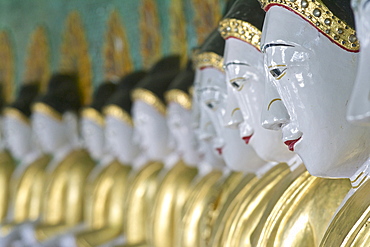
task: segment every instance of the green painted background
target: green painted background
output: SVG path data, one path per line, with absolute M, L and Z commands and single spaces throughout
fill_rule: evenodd
M 11 41 L 15 58 L 15 66 L 16 72 L 15 79 L 17 86 L 20 84 L 25 68 L 25 58 L 30 37 L 35 28 L 40 25 L 44 26 L 47 31 L 51 53 L 51 67 L 54 72 L 59 66 L 60 48 L 64 26 L 66 18 L 71 11 L 76 10 L 79 12 L 85 29 L 85 33 L 89 44 L 89 51 L 92 62 L 93 78 L 93 84 L 96 85 L 103 79 L 103 71 L 102 50 L 107 23 L 109 15 L 114 8 L 118 10 L 127 32 L 131 50 L 130 49 L 135 68 L 141 68 L 139 21 L 139 12 L 140 0 L 0 0 L 0 29 L 8 31 Z M 169 9 L 171 0 L 156 0 L 161 28 L 162 42 L 162 49 L 164 54 L 169 54 L 170 40 L 169 34 L 170 26 L 170 20 Z M 193 5 L 191 0 L 183 0 L 187 24 L 187 34 L 188 50 L 195 46 L 197 39 L 193 22 Z M 225 1 L 219 0 L 219 4 L 222 10 Z

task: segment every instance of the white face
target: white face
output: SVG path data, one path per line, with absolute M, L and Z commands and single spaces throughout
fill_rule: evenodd
M 200 160 L 200 155 L 198 149 L 198 143 L 192 126 L 193 120 L 191 111 L 184 108 L 180 105 L 171 101 L 168 106 L 167 113 L 167 122 L 170 132 L 174 138 L 175 142 L 175 146 L 177 153 L 181 156 L 185 163 L 192 165 L 197 165 Z
M 112 116 L 107 115 L 105 119 L 105 132 L 106 136 L 107 148 L 117 157 L 122 161 L 126 163 L 131 163 L 137 156 L 139 152 L 139 149 L 137 145 L 133 140 L 134 132 L 134 128 L 128 124 Z
M 100 160 L 102 157 L 104 153 L 105 149 L 105 144 L 104 127 L 100 125 L 88 118 L 83 117 L 81 120 L 81 127 L 82 135 L 86 149 L 88 150 L 92 158 L 96 160 Z
M 138 143 L 142 150 L 147 154 L 150 159 L 155 160 L 162 160 L 170 153 L 169 144 L 169 135 L 165 116 L 158 112 L 154 107 L 143 102 L 144 101 L 136 100 L 133 105 L 133 110 L 132 110 L 136 136 L 135 139 Z
M 225 70 L 226 74 L 228 97 L 227 105 L 224 122 L 239 126 L 240 136 L 246 143 L 251 145 L 260 157 L 267 161 L 272 161 L 285 162 L 292 158 L 293 154 L 288 149 L 281 141 L 281 131 L 274 131 L 263 128 L 261 124 L 261 115 L 265 88 L 264 83 L 263 54 L 251 45 L 238 39 L 230 38 L 226 40 L 224 56 Z M 235 98 L 238 104 L 233 106 L 231 98 Z M 237 116 L 242 114 L 242 118 Z
M 240 137 L 238 129 L 225 128 L 223 119 L 225 114 L 227 97 L 225 75 L 217 69 L 211 68 L 204 68 L 201 73 L 201 89 L 200 87 L 201 94 L 200 103 L 201 115 L 208 114 L 216 133 L 216 135 L 213 140 L 214 149 L 218 151 L 224 159 L 227 165 L 232 169 L 240 171 L 254 172 L 258 170 L 261 166 L 263 164 L 251 146 L 246 145 Z
M 32 130 L 30 125 L 21 121 L 15 117 L 9 116 L 4 116 L 3 121 L 4 134 L 5 140 L 9 149 L 9 150 L 14 158 L 21 160 L 25 155 L 31 151 L 33 142 L 32 141 Z
M 368 157 L 368 151 L 370 147 L 370 129 L 352 126 L 346 121 L 346 108 L 355 77 L 357 65 L 357 54 L 345 51 L 333 43 L 302 18 L 290 11 L 280 7 L 274 6 L 267 13 L 264 24 L 262 43 L 265 54 L 265 72 L 267 76 L 266 87 L 275 87 L 280 97 L 276 100 L 269 98 L 271 107 L 268 113 L 264 113 L 265 116 L 275 116 L 263 120 L 265 126 L 273 128 L 281 128 L 283 133 L 283 141 L 293 150 L 299 154 L 310 173 L 315 176 L 328 177 L 351 177 Z M 286 113 L 279 111 L 282 107 L 274 107 L 274 104 L 281 104 L 280 99 L 284 104 L 288 113 L 287 119 L 283 117 Z M 265 88 L 271 94 L 273 90 Z M 284 26 L 289 28 L 283 30 Z M 264 106 L 263 110 L 268 111 Z
M 58 149 L 62 147 L 68 143 L 68 138 L 70 135 L 67 130 L 66 124 L 62 121 L 57 120 L 48 115 L 37 112 L 32 113 L 32 128 L 40 144 L 42 150 L 47 153 L 54 153 Z
M 348 106 L 347 119 L 351 122 L 358 124 L 370 126 L 370 80 L 367 72 L 370 62 L 370 0 L 353 0 L 352 3 L 353 8 L 356 22 L 356 32 L 360 42 L 361 46 L 359 57 L 359 63 L 355 85 L 353 89 L 350 101 Z

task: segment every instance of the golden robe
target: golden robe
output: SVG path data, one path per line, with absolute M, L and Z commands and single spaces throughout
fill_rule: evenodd
M 243 174 L 238 172 L 232 172 L 223 178 L 221 171 L 212 171 L 199 180 L 195 185 L 187 203 L 184 205 L 183 215 L 181 224 L 180 235 L 178 238 L 176 246 L 181 246 L 185 247 L 189 246 L 208 246 L 210 241 L 214 226 L 216 220 L 223 207 L 227 202 L 230 195 L 235 189 L 241 181 L 243 177 Z
M 154 206 L 153 213 L 153 219 L 150 223 L 150 232 L 151 234 L 149 246 L 162 247 L 171 247 L 176 246 L 176 240 L 180 226 L 182 210 L 185 203 L 188 199 L 191 191 L 191 184 L 198 171 L 197 168 L 187 166 L 180 160 L 174 167 L 170 169 L 162 180 Z
M 3 151 L 0 152 L 0 189 L 1 187 L 0 194 L 0 220 L 2 223 L 7 214 L 9 202 L 10 202 L 10 190 L 11 184 L 10 179 L 15 168 L 15 163 L 11 156 L 10 156 L 9 152 L 3 150 Z
M 50 174 L 47 174 L 48 183 L 45 198 L 44 213 L 40 222 L 36 227 L 36 239 L 42 241 L 70 228 L 80 223 L 83 219 L 84 210 L 83 209 L 85 186 L 88 175 L 95 165 L 91 158 L 85 150 L 72 150 L 57 166 Z
M 86 199 L 87 205 L 85 205 L 86 210 L 85 215 L 85 221 L 87 224 L 89 229 L 76 233 L 76 242 L 78 247 L 86 247 L 97 246 L 107 242 L 119 236 L 123 230 L 123 223 L 126 209 L 124 207 L 127 195 L 129 185 L 128 182 L 128 178 L 132 168 L 129 166 L 123 165 L 117 161 L 113 161 L 101 170 L 97 176 L 91 181 L 88 184 Z
M 350 188 L 350 183 L 348 179 L 324 179 L 312 176 L 307 171 L 296 179 L 280 198 L 269 214 L 264 224 L 260 226 L 260 230 L 254 236 L 254 242 L 256 246 L 274 246 L 293 247 L 297 246 L 304 247 L 313 247 L 318 246 L 331 219 Z M 328 244 L 327 246 L 340 246 Z
M 369 195 L 370 187 L 370 180 L 367 180 L 344 204 L 335 216 L 327 229 L 323 238 L 320 244 L 323 247 L 329 246 L 352 247 L 366 247 L 370 246 L 370 193 Z
M 43 198 L 45 191 L 45 185 L 46 175 L 45 170 L 50 161 L 50 157 L 45 155 L 39 157 L 25 168 L 19 175 L 12 178 L 11 187 L 12 195 L 10 204 L 13 208 L 12 219 L 9 221 L 2 224 L 1 229 L 2 234 L 6 234 L 16 225 L 23 222 L 28 221 L 32 221 L 36 220 L 40 217 L 42 210 Z
M 147 244 L 149 237 L 148 226 L 155 201 L 160 183 L 160 179 L 159 175 L 163 167 L 162 162 L 150 162 L 133 174 L 129 180 L 130 188 L 128 194 L 126 209 L 126 216 L 124 220 L 124 227 L 126 240 L 126 244 L 123 246 L 135 246 L 139 244 Z

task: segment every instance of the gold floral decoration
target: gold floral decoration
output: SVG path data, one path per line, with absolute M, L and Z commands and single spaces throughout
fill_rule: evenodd
M 334 15 L 327 6 L 326 7 L 322 0 L 259 0 L 259 1 L 266 12 L 271 7 L 277 5 L 292 11 L 307 21 L 316 28 L 322 33 L 326 36 L 334 43 L 346 50 L 352 52 L 358 52 L 360 47 L 358 40 L 356 36 L 356 31 L 345 23 L 344 21 Z
M 94 108 L 90 107 L 87 107 L 82 110 L 82 117 L 83 117 L 90 120 L 94 122 L 100 126 L 104 126 L 104 119 L 102 114 Z
M 191 110 L 192 102 L 191 103 L 191 98 L 189 94 L 181 90 L 177 89 L 173 89 L 166 92 L 165 96 L 167 103 L 173 102 L 178 104 L 187 110 Z
M 5 107 L 3 113 L 4 116 L 7 116 L 12 117 L 27 125 L 31 124 L 29 118 L 25 115 L 19 110 L 17 108 L 11 107 Z
M 129 44 L 124 26 L 123 26 L 118 12 L 116 10 L 111 13 L 108 22 L 108 29 L 106 33 L 104 46 L 103 50 L 104 62 L 104 69 L 105 79 L 108 80 L 113 81 L 117 80 L 124 75 L 128 73 L 134 69 L 131 57 L 130 52 Z
M 32 110 L 33 112 L 37 112 L 48 116 L 52 118 L 57 121 L 62 121 L 63 119 L 63 117 L 61 113 L 60 113 L 50 106 L 46 104 L 41 102 L 37 102 L 32 105 Z
M 91 99 L 92 86 L 91 85 L 92 75 L 91 62 L 88 49 L 88 44 L 87 40 L 85 36 L 85 32 L 79 15 L 76 11 L 72 11 L 67 18 L 63 37 L 63 41 L 61 46 L 61 50 L 60 71 L 68 73 L 77 73 L 79 81 L 79 87 L 82 99 L 82 103 L 86 105 L 90 103 Z
M 154 0 L 141 0 L 140 11 L 140 26 L 141 46 L 142 62 L 144 68 L 148 68 L 160 59 L 162 53 L 161 48 L 161 35 L 159 22 L 157 8 L 156 4 Z
M 133 126 L 133 121 L 129 113 L 128 114 L 125 110 L 118 106 L 113 104 L 110 104 L 103 109 L 104 115 L 109 115 L 114 117 L 121 121 L 126 123 L 131 126 Z
M 2 31 L 1 33 L 0 31 L 0 58 L 1 56 L 0 63 L 0 83 L 3 83 L 3 95 L 0 97 L 4 97 L 4 99 L 6 103 L 10 103 L 13 99 L 14 72 L 14 60 L 12 48 L 10 40 L 8 35 L 6 31 Z
M 223 65 L 223 57 L 213 52 L 205 52 L 197 55 L 195 59 L 196 68 L 199 69 L 206 67 L 212 67 L 224 72 Z
M 163 115 L 166 115 L 166 107 L 163 101 L 159 98 L 152 92 L 148 90 L 142 88 L 138 88 L 134 90 L 131 95 L 133 101 L 137 101 L 140 100 L 149 105 L 153 107 L 160 113 Z
M 170 25 L 170 29 L 171 49 L 172 53 L 181 55 L 181 64 L 184 65 L 187 59 L 187 39 L 186 20 L 184 12 L 184 7 L 183 0 L 171 0 L 170 13 L 171 18 Z
M 28 48 L 28 52 L 27 57 L 25 62 L 26 68 L 24 75 L 24 82 L 36 82 L 40 83 L 40 91 L 45 93 L 50 75 L 51 71 L 50 73 L 49 47 L 46 33 L 44 27 L 37 27 L 31 36 L 30 42 Z
M 221 18 L 221 13 L 218 0 L 192 0 L 195 17 L 194 15 L 194 26 L 195 26 L 198 39 L 198 44 L 202 43 L 210 32 L 217 26 L 218 22 Z
M 260 50 L 260 43 L 262 32 L 257 28 L 253 25 L 245 21 L 234 19 L 225 19 L 219 22 L 219 31 L 224 39 L 226 39 L 230 37 L 233 37 L 241 40 L 250 44 L 259 50 Z

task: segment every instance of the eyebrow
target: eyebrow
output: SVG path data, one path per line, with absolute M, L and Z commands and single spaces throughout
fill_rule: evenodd
M 224 65 L 224 67 L 227 67 L 229 65 L 242 65 L 251 66 L 249 64 L 241 62 L 230 62 Z
M 295 47 L 294 45 L 290 45 L 281 43 L 268 43 L 270 44 L 266 44 L 262 47 L 261 51 L 262 49 L 262 53 L 263 52 L 268 48 L 276 46 L 280 46 L 291 47 Z

